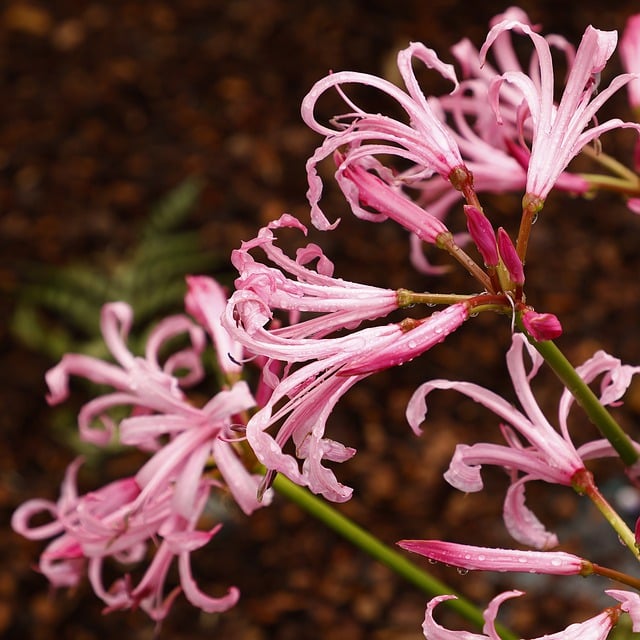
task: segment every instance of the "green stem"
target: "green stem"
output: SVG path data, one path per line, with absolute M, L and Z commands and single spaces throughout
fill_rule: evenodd
M 639 455 L 631 440 L 608 411 L 600 402 L 595 394 L 579 375 L 564 355 L 552 341 L 537 342 L 525 332 L 530 342 L 542 356 L 586 413 L 593 424 L 598 428 L 600 432 L 612 445 L 626 466 L 630 467 L 638 462 Z M 518 325 L 522 328 L 520 321 Z
M 630 185 L 638 185 L 639 181 L 639 176 L 619 161 L 600 150 L 596 152 L 596 151 L 588 145 L 581 150 L 583 154 L 588 156 L 605 168 L 623 178 Z
M 325 502 L 278 473 L 273 483 L 275 490 L 357 547 L 384 564 L 430 597 L 452 593 L 454 591 L 444 583 L 426 573 L 408 560 L 405 556 L 386 545 Z M 468 600 L 458 597 L 444 603 L 468 620 L 481 628 L 484 623 L 482 612 Z M 505 640 L 516 640 L 516 636 L 504 628 L 499 627 L 500 636 Z
M 448 231 L 439 235 L 436 241 L 436 246 L 446 251 L 455 259 L 490 293 L 495 293 L 493 289 L 493 285 L 489 277 L 468 254 L 454 242 L 453 237 Z
M 601 493 L 593 480 L 593 474 L 589 471 L 584 469 L 575 473 L 572 479 L 572 485 L 577 492 L 588 496 L 610 525 L 617 533 L 620 539 L 630 550 L 637 559 L 640 560 L 640 550 L 637 545 L 634 534 L 620 516 Z

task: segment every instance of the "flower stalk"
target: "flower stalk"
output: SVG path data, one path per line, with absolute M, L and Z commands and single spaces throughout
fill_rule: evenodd
M 453 589 L 416 566 L 404 556 L 388 546 L 322 500 L 279 473 L 274 479 L 273 488 L 279 493 L 294 503 L 355 546 L 382 563 L 430 597 L 454 593 Z M 484 623 L 482 612 L 468 600 L 459 597 L 447 601 L 448 606 L 470 622 L 481 628 Z M 515 635 L 503 627 L 498 626 L 498 631 L 502 640 L 517 640 Z
M 585 495 L 589 498 L 611 526 L 617 533 L 620 539 L 632 552 L 636 559 L 640 560 L 640 550 L 636 542 L 635 535 L 620 516 L 601 493 L 595 483 L 592 475 L 587 469 L 576 473 L 572 480 L 572 484 L 575 490 L 579 493 Z
M 551 341 L 537 341 L 525 332 L 530 342 L 540 354 L 583 409 L 592 423 L 597 427 L 600 432 L 611 444 L 627 467 L 632 467 L 638 463 L 639 455 L 631 440 L 591 389 L 582 379 L 558 347 Z M 520 319 L 516 320 L 523 329 Z

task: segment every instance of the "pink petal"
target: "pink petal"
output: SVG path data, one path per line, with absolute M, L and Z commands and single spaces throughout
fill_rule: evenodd
M 506 527 L 512 537 L 522 544 L 539 549 L 550 549 L 558 545 L 558 540 L 556 535 L 547 531 L 545 527 L 525 504 L 524 482 L 520 481 L 511 485 L 507 491 L 504 504 L 503 516 Z
M 613 589 L 609 589 L 604 592 L 622 603 L 621 607 L 623 611 L 627 612 L 631 618 L 632 622 L 632 632 L 640 632 L 640 597 L 639 593 Z
M 572 554 L 560 552 L 521 551 L 517 550 L 489 548 L 446 542 L 438 540 L 404 540 L 396 543 L 404 549 L 422 555 L 433 560 L 457 567 L 472 570 L 506 571 L 515 572 L 541 573 L 557 575 L 573 575 L 580 574 L 583 566 L 583 559 Z

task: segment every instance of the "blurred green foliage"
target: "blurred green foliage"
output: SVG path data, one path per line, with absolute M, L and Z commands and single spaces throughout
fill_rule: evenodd
M 99 329 L 100 311 L 103 304 L 110 301 L 126 301 L 133 307 L 135 323 L 130 340 L 132 351 L 139 352 L 138 348 L 152 323 L 168 313 L 182 311 L 186 288 L 185 274 L 211 272 L 222 260 L 222 256 L 203 249 L 197 231 L 184 229 L 187 220 L 202 190 L 202 184 L 194 179 L 187 179 L 171 191 L 153 207 L 141 229 L 139 243 L 116 261 L 92 264 L 78 262 L 58 269 L 36 264 L 27 269 L 11 324 L 13 335 L 31 348 L 58 360 L 65 352 L 78 352 L 99 357 L 108 357 Z

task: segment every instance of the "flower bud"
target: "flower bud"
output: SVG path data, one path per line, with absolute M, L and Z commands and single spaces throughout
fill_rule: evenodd
M 528 309 L 523 312 L 521 317 L 523 325 L 528 333 L 537 341 L 541 341 L 552 340 L 558 337 L 562 334 L 562 327 L 559 320 L 555 315 L 548 313 L 538 313 L 532 309 Z
M 495 232 L 490 222 L 481 210 L 471 205 L 465 205 L 464 210 L 467 220 L 467 227 L 472 238 L 477 248 L 483 259 L 486 266 L 495 267 L 499 261 L 498 249 L 497 249 Z
M 501 258 L 508 273 L 509 278 L 514 285 L 523 286 L 525 279 L 523 265 L 521 260 L 517 253 L 514 245 L 506 231 L 501 226 L 498 230 L 497 239 L 498 250 Z

